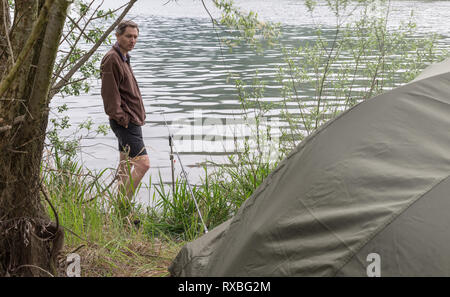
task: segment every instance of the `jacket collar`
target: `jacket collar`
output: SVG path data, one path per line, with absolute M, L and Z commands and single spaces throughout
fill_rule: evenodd
M 130 61 L 130 56 L 131 55 L 127 54 L 124 56 L 120 50 L 120 48 L 117 42 L 113 45 L 113 47 L 122 59 L 124 62 L 129 63 Z

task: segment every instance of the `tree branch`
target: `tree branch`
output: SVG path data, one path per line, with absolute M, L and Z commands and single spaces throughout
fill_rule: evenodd
M 8 89 L 12 83 L 15 77 L 31 50 L 38 37 L 39 37 L 45 25 L 49 12 L 50 8 L 56 0 L 46 0 L 46 1 L 42 8 L 38 18 L 34 25 L 31 33 L 12 68 L 11 69 L 8 74 L 4 77 L 0 83 L 0 97 L 2 97 Z
M 86 36 L 85 31 L 89 24 L 92 20 L 93 15 L 98 11 L 102 4 L 100 4 L 94 11 L 89 19 L 86 23 L 82 29 L 78 24 L 81 20 L 82 17 L 79 18 L 78 21 L 73 20 L 70 16 L 68 16 L 69 20 L 73 23 L 75 29 L 76 26 L 80 31 L 80 33 L 74 44 L 70 44 L 70 50 L 66 57 L 61 61 L 56 69 L 58 69 L 54 72 L 56 73 L 54 80 L 52 82 L 52 87 L 55 83 L 57 78 L 61 76 L 62 71 L 66 68 L 67 62 L 68 61 L 75 50 L 77 45 L 81 39 L 82 35 L 88 38 L 92 43 L 96 43 L 90 39 L 90 38 Z M 69 43 L 69 39 L 67 39 L 67 37 L 70 33 L 66 35 L 64 39 L 66 39 Z M 90 2 L 89 9 L 92 4 L 94 2 Z
M 34 265 L 27 264 L 25 265 L 21 265 L 14 270 L 18 270 L 22 268 L 35 268 L 45 273 L 51 277 L 53 277 L 55 276 L 48 271 L 38 266 Z
M 60 42 L 60 47 L 63 43 L 74 30 L 76 28 L 74 27 L 70 29 L 70 31 L 65 34 Z M 79 23 L 83 17 L 85 15 L 80 15 L 80 16 L 76 22 L 77 23 Z M 87 6 L 87 10 L 89 10 L 92 5 L 94 2 L 95 1 L 91 1 L 91 3 Z
M 121 9 L 127 5 L 128 4 L 125 4 L 116 9 L 108 11 L 107 13 L 100 15 L 97 16 L 92 18 L 92 20 L 100 19 L 106 17 L 106 16 L 114 14 Z
M 48 22 L 43 42 L 43 49 L 40 54 L 32 90 L 28 105 L 30 113 L 38 119 L 42 117 L 42 109 L 48 107 L 46 99 L 49 93 L 53 69 L 62 32 L 67 14 L 67 9 L 70 2 L 66 0 L 57 0 L 54 4 L 49 15 Z
M 95 42 L 90 38 L 90 37 L 86 35 L 85 31 L 87 27 L 87 26 L 90 22 L 90 19 L 87 23 L 83 28 L 80 27 L 77 21 L 75 21 L 72 17 L 68 16 L 68 18 L 73 24 L 80 32 L 79 38 L 80 40 L 82 35 L 83 36 L 88 40 L 93 43 Z
M 61 89 L 79 69 L 79 68 L 83 66 L 96 51 L 102 44 L 114 29 L 123 19 L 135 3 L 138 0 L 131 0 L 120 16 L 117 19 L 105 32 L 97 42 L 78 62 L 60 81 L 53 86 L 48 99 L 51 100 L 55 94 L 57 94 Z

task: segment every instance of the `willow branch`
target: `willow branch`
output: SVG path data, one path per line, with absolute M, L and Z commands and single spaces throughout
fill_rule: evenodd
M 92 20 L 100 19 L 110 15 L 116 14 L 115 13 L 120 10 L 128 4 L 125 4 L 121 6 L 116 9 L 108 11 L 107 13 L 101 15 L 95 16 L 97 17 L 92 18 Z
M 86 53 L 68 73 L 57 83 L 53 86 L 51 91 L 49 95 L 49 99 L 50 99 L 61 90 L 61 89 L 71 78 L 90 58 L 103 43 L 114 29 L 123 19 L 127 14 L 137 0 L 131 0 L 120 16 L 116 20 L 105 32 L 100 38 L 94 46 Z
M 77 38 L 72 45 L 69 40 L 68 38 L 67 41 L 70 45 L 70 50 L 66 57 L 61 61 L 56 69 L 58 69 L 56 72 L 55 78 L 52 82 L 52 85 L 54 85 L 56 81 L 57 77 L 59 77 L 66 66 L 68 61 L 75 50 L 77 45 L 81 39 L 82 35 L 88 38 L 92 43 L 94 43 L 85 33 L 85 31 L 89 24 L 92 20 L 92 16 L 96 13 L 101 6 L 101 3 L 94 11 L 90 18 L 86 23 L 83 28 L 80 27 L 78 23 L 80 22 L 81 18 L 77 21 L 76 21 L 69 16 L 68 15 L 68 19 L 73 23 L 75 29 L 76 26 L 80 31 L 80 33 Z M 93 2 L 89 5 L 89 7 L 91 6 Z M 65 38 L 69 35 L 68 33 Z
M 60 46 L 61 46 L 75 29 L 75 27 L 72 28 L 65 34 L 60 42 Z M 83 17 L 84 15 L 85 14 L 81 15 L 80 16 L 76 22 L 77 23 L 79 23 Z M 89 10 L 92 5 L 94 2 L 95 1 L 91 1 L 91 3 L 87 6 L 87 10 Z

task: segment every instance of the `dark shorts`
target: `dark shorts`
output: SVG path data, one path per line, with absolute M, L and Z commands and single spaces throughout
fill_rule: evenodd
M 119 151 L 127 153 L 130 158 L 133 158 L 138 156 L 147 155 L 146 149 L 143 141 L 142 130 L 141 126 L 136 125 L 130 122 L 128 125 L 128 129 L 120 125 L 114 120 L 110 118 L 109 122 L 112 129 L 118 140 Z

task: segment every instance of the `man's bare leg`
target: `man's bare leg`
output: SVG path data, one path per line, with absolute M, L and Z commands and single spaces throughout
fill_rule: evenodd
M 127 155 L 121 153 L 121 162 L 119 165 L 119 180 L 121 192 L 128 197 L 129 200 L 131 200 L 143 177 L 150 167 L 150 163 L 148 155 L 144 155 L 133 158 L 127 163 Z M 120 174 L 121 171 L 125 174 Z
M 118 188 L 120 192 L 124 195 L 126 195 L 126 190 L 124 186 L 128 180 L 129 172 L 131 172 L 132 168 L 132 164 L 128 161 L 128 157 L 127 153 L 121 152 L 120 153 L 120 159 L 117 171 L 118 177 Z

